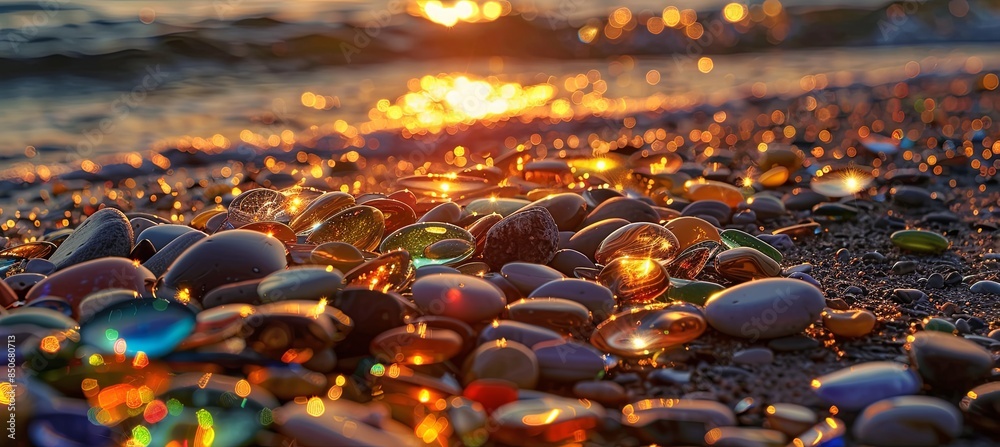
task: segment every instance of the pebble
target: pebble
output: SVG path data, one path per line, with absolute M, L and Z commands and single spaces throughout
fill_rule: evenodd
M 960 409 L 969 423 L 979 429 L 988 432 L 994 436 L 1000 435 L 1000 382 L 990 382 L 974 388 L 963 397 L 959 405 Z
M 443 202 L 428 211 L 416 221 L 419 223 L 443 223 L 456 224 L 461 217 L 462 213 L 462 208 L 454 202 Z M 507 207 L 519 208 L 526 204 L 526 201 L 518 201 Z M 484 210 L 478 214 L 489 214 L 491 212 Z M 495 208 L 501 208 L 502 206 L 493 204 Z M 469 212 L 477 212 L 474 209 Z
M 318 301 L 324 298 L 332 298 L 343 286 L 343 275 L 338 270 L 312 266 L 299 266 L 275 272 L 264 278 L 258 285 L 257 294 L 262 303 L 287 300 L 313 300 Z
M 809 189 L 797 188 L 790 194 L 786 194 L 783 198 L 783 202 L 787 210 L 798 211 L 802 211 L 809 210 L 818 204 L 827 201 L 828 197 Z
M 816 413 L 807 407 L 789 403 L 776 403 L 768 406 L 765 410 L 765 415 L 768 428 L 780 431 L 782 433 L 791 437 L 797 436 L 809 430 L 818 420 Z
M 169 353 L 187 337 L 191 334 L 195 326 L 196 316 L 190 308 L 176 301 L 150 298 L 136 298 L 135 293 L 126 293 L 122 298 L 106 301 L 89 316 L 83 314 L 81 303 L 80 336 L 81 342 L 97 350 L 100 354 L 113 355 L 120 352 L 119 340 L 125 340 L 123 354 L 135 357 L 140 351 L 151 359 L 159 358 Z M 156 330 L 150 330 L 150 323 L 155 323 Z
M 188 226 L 184 225 L 168 224 L 170 225 L 155 225 L 142 230 L 135 239 L 136 245 L 148 239 L 156 251 L 160 250 L 178 237 L 188 232 L 198 231 Z
M 681 213 L 683 217 L 698 217 L 712 223 L 714 227 L 716 223 L 729 223 L 732 212 L 732 207 L 727 203 L 717 200 L 701 200 L 687 205 Z
M 571 231 L 576 230 L 587 216 L 587 205 L 583 197 L 577 194 L 571 193 L 561 193 L 548 196 L 531 203 L 529 206 L 535 206 L 547 209 L 554 219 L 560 231 Z
M 732 222 L 735 224 L 740 225 L 754 224 L 757 220 L 757 215 L 754 211 L 750 210 L 745 210 L 735 214 L 732 218 Z
M 286 267 L 285 247 L 278 240 L 256 232 L 244 230 L 231 230 L 215 234 L 201 240 L 190 247 L 173 262 L 157 283 L 155 293 L 158 298 L 198 302 L 207 293 L 216 287 L 241 281 L 265 277 L 270 274 Z
M 104 208 L 91 215 L 64 240 L 48 259 L 55 265 L 55 270 L 60 270 L 79 263 L 103 257 L 128 257 L 133 245 L 133 234 L 132 227 L 124 214 L 119 210 L 112 208 Z
M 809 283 L 818 288 L 822 289 L 821 283 L 810 275 L 805 273 L 799 272 L 793 272 L 788 275 L 788 278 L 801 280 Z
M 981 280 L 983 281 L 978 281 L 971 286 L 970 287 L 970 291 L 981 294 L 985 294 L 1000 295 L 1000 283 L 995 281 L 985 280 Z
M 601 379 L 606 371 L 602 354 L 589 345 L 571 340 L 553 340 L 538 343 L 531 347 L 534 352 L 538 362 L 541 379 L 559 382 L 574 382 Z
M 523 262 L 512 262 L 504 265 L 500 271 L 503 276 L 523 294 L 526 295 L 541 286 L 552 281 L 563 279 L 564 275 L 558 271 L 548 266 Z
M 917 230 L 900 230 L 893 233 L 890 237 L 891 242 L 896 246 L 902 249 L 918 253 L 924 253 L 935 254 L 940 253 L 948 249 L 950 242 L 944 237 L 939 234 L 927 231 Z
M 735 414 L 726 406 L 716 401 L 687 399 L 646 399 L 623 406 L 622 414 L 622 425 L 632 431 L 641 439 L 647 442 L 668 445 L 702 445 L 708 432 L 715 428 L 733 426 L 737 424 Z
M 816 394 L 825 401 L 843 410 L 851 411 L 860 410 L 880 400 L 893 397 L 915 394 L 921 389 L 922 381 L 915 371 L 905 365 L 893 362 L 879 361 L 854 365 L 817 378 L 812 381 L 812 387 Z
M 619 313 L 599 324 L 590 337 L 590 341 L 593 346 L 605 352 L 626 357 L 646 357 L 668 348 L 690 342 L 703 334 L 707 326 L 699 311 L 691 305 L 683 304 L 650 304 L 643 306 L 630 308 Z
M 646 222 L 629 223 L 617 229 L 606 237 L 601 243 L 595 253 L 594 258 L 597 263 L 606 264 L 620 257 L 646 257 L 666 261 L 673 259 L 678 253 L 679 242 L 677 238 L 671 231 L 660 225 Z
M 650 205 L 642 201 L 624 197 L 615 197 L 604 201 L 590 212 L 581 224 L 582 228 L 606 219 L 617 218 L 624 219 L 629 222 L 646 222 L 657 223 L 660 217 Z
M 897 261 L 889 270 L 894 274 L 899 275 L 903 275 L 915 272 L 918 264 L 913 261 Z
M 540 376 L 539 364 L 535 354 L 531 349 L 515 341 L 501 339 L 496 341 L 482 344 L 471 353 L 465 363 L 463 370 L 463 382 L 467 384 L 478 379 L 500 379 L 512 382 L 520 389 L 534 389 Z
M 554 397 L 515 401 L 497 408 L 491 415 L 496 430 L 489 436 L 499 442 L 509 445 L 540 445 L 563 444 L 571 442 L 578 437 L 589 437 L 588 433 L 595 429 L 607 417 L 604 408 L 596 403 L 583 403 L 576 399 Z
M 596 278 L 598 283 L 610 289 L 617 302 L 621 304 L 640 304 L 650 302 L 667 292 L 670 286 L 670 278 L 664 267 L 657 261 L 647 258 L 634 258 L 622 257 L 614 260 L 603 268 Z
M 738 364 L 753 365 L 771 364 L 774 360 L 774 352 L 767 348 L 748 348 L 735 352 L 733 355 L 733 362 Z
M 862 255 L 862 261 L 870 263 L 882 263 L 886 261 L 886 257 L 878 252 L 868 252 Z
M 962 416 L 952 404 L 939 398 L 927 396 L 900 396 L 879 401 L 866 408 L 860 415 L 853 425 L 853 433 L 859 442 L 872 446 L 931 447 L 948 444 L 960 435 L 962 430 Z
M 753 281 L 729 288 L 712 296 L 705 304 L 705 316 L 709 324 L 715 329 L 728 335 L 756 340 L 762 338 L 775 338 L 799 333 L 819 318 L 825 306 L 825 300 L 821 291 L 815 287 L 803 281 L 783 278 L 772 278 Z
M 950 334 L 954 334 L 957 330 L 955 324 L 941 318 L 929 318 L 923 325 L 923 329 L 926 331 L 931 331 L 942 332 Z
M 929 297 L 925 293 L 919 290 L 915 289 L 893 289 L 892 295 L 899 301 L 905 303 L 910 303 L 924 301 Z
M 470 276 L 455 274 L 439 274 L 420 278 L 412 284 L 413 301 L 425 312 L 434 315 L 441 315 L 458 319 L 465 322 L 472 323 L 493 318 L 499 315 L 504 310 L 506 303 L 506 298 L 500 289 L 486 280 Z
M 754 236 L 739 230 L 733 229 L 726 229 L 719 234 L 723 245 L 730 249 L 742 247 L 752 248 L 764 254 L 769 257 L 777 263 L 782 262 L 783 256 L 780 252 L 770 245 Z
M 987 376 L 994 364 L 990 352 L 975 343 L 953 335 L 932 331 L 922 331 L 912 336 L 912 340 L 905 346 L 912 365 L 917 369 L 924 380 L 935 388 L 949 390 L 963 387 Z
M 472 256 L 475 250 L 469 248 L 476 243 L 476 239 L 470 232 L 461 227 L 447 223 L 431 222 L 422 222 L 402 227 L 385 237 L 379 245 L 379 253 L 385 253 L 401 249 L 408 252 L 416 269 L 425 265 L 446 264 L 454 264 L 465 260 Z M 462 239 L 469 244 L 464 246 L 462 251 L 452 251 L 453 246 L 448 244 L 447 255 L 442 251 L 437 250 L 427 253 L 427 248 L 441 241 Z
M 459 334 L 449 329 L 431 328 L 425 322 L 391 328 L 374 337 L 370 343 L 372 355 L 381 361 L 389 363 L 400 363 L 408 365 L 425 365 L 443 362 L 457 355 L 462 350 L 463 340 Z
M 705 281 L 695 281 L 680 279 L 672 276 L 671 281 L 671 286 L 668 292 L 668 298 L 678 301 L 682 301 L 703 306 L 710 296 L 725 289 L 722 285 Z
M 934 202 L 933 196 L 926 189 L 912 186 L 898 186 L 891 189 L 889 194 L 893 202 L 908 207 L 924 207 Z
M 552 216 L 543 208 L 531 207 L 510 215 L 496 224 L 489 230 L 483 254 L 485 262 L 494 270 L 499 271 L 503 265 L 510 262 L 521 261 L 545 265 L 553 258 L 558 248 L 559 230 Z
M 595 401 L 603 405 L 617 407 L 627 402 L 628 398 L 625 388 L 619 384 L 612 381 L 604 380 L 590 380 L 586 381 L 580 381 L 573 385 L 573 395 L 578 398 Z
M 145 293 L 156 279 L 145 267 L 135 265 L 130 259 L 115 257 L 108 257 L 82 262 L 56 272 L 35 284 L 26 294 L 24 301 L 28 304 L 46 297 L 58 297 L 63 299 L 69 304 L 72 315 L 76 316 L 81 301 L 90 294 L 109 289 L 125 289 L 138 293 Z
M 317 245 L 330 242 L 342 242 L 350 244 L 363 251 L 375 250 L 383 236 L 385 228 L 385 217 L 379 209 L 366 205 L 357 205 L 345 209 L 324 220 L 320 225 L 314 228 L 305 241 Z
M 755 236 L 759 239 L 778 250 L 780 252 L 790 251 L 794 246 L 794 242 L 790 236 L 785 234 L 762 234 Z
M 843 311 L 831 309 L 823 310 L 822 316 L 824 325 L 833 334 L 840 337 L 862 337 L 869 334 L 873 330 L 877 320 L 875 316 L 872 312 L 865 310 L 845 310 Z
M 945 284 L 945 280 L 944 276 L 939 273 L 934 273 L 927 277 L 926 287 L 934 289 L 939 289 L 943 288 Z
M 790 352 L 810 350 L 816 348 L 820 345 L 819 341 L 813 338 L 799 334 L 773 339 L 768 341 L 767 346 L 771 349 L 778 352 Z
M 757 194 L 745 200 L 751 210 L 759 217 L 766 220 L 780 217 L 786 213 L 785 205 L 778 198 L 765 194 Z
M 203 309 L 207 309 L 232 304 L 251 304 L 255 305 L 260 304 L 260 298 L 257 292 L 258 287 L 263 278 L 258 278 L 224 285 L 215 288 L 209 292 L 202 298 L 201 305 Z
M 199 231 L 194 231 L 183 234 L 172 241 L 141 264 L 148 269 L 157 277 L 161 277 L 172 263 L 184 253 L 187 249 L 209 236 Z
M 785 445 L 785 435 L 778 431 L 758 428 L 736 427 L 719 427 L 713 429 L 706 433 L 705 442 L 709 445 L 715 447 L 740 447 L 761 446 L 768 447 L 772 446 L 777 447 Z M 785 169 L 780 166 L 773 169 Z
M 545 283 L 529 293 L 528 298 L 561 298 L 581 304 L 591 312 L 595 321 L 603 321 L 613 314 L 615 306 L 614 296 L 609 289 L 594 282 L 573 278 L 575 279 L 561 279 Z
M 691 382 L 692 371 L 682 371 L 670 368 L 657 368 L 648 375 L 648 380 L 654 383 L 670 385 L 683 385 Z
M 695 217 L 686 216 L 669 220 L 664 226 L 668 230 L 677 238 L 679 244 L 678 250 L 682 252 L 690 247 L 705 241 L 712 241 L 722 244 L 720 233 L 716 227 L 703 219 Z
M 742 282 L 779 276 L 781 272 L 780 265 L 770 257 L 753 248 L 747 247 L 738 247 L 721 252 L 715 256 L 715 269 L 724 277 L 736 282 Z
M 569 300 L 558 298 L 531 298 L 518 301 L 507 305 L 507 318 L 514 320 L 547 328 L 571 336 L 581 332 L 582 328 L 591 326 L 591 315 L 588 309 L 580 304 Z
M 846 263 L 850 261 L 852 257 L 851 251 L 845 248 L 839 248 L 835 254 L 837 261 L 842 263 Z

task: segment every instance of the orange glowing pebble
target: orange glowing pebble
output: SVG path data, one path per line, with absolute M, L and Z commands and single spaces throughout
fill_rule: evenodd
M 758 180 L 763 187 L 774 188 L 781 186 L 789 180 L 789 170 L 783 166 L 776 166 L 761 174 Z
M 744 200 L 744 196 L 740 190 L 734 186 L 720 182 L 708 180 L 690 181 L 687 186 L 687 196 L 693 202 L 704 200 L 717 200 L 725 203 L 734 209 Z
M 297 242 L 297 238 L 293 230 L 283 223 L 272 221 L 265 222 L 257 222 L 246 225 L 240 228 L 247 230 L 259 232 L 275 238 L 285 244 L 294 244 Z
M 707 221 L 696 217 L 685 216 L 668 221 L 664 226 L 676 236 L 679 244 L 678 249 L 678 253 L 682 252 L 689 247 L 698 243 L 706 241 L 713 241 L 721 243 L 721 238 L 717 228 Z

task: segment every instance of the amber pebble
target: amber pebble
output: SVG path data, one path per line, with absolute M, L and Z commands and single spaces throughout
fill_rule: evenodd
M 598 403 L 558 397 L 547 394 L 540 398 L 534 399 L 524 399 L 509 403 L 496 409 L 491 416 L 496 426 L 490 437 L 504 444 L 530 447 L 559 445 L 573 445 L 575 439 L 589 439 L 593 437 L 590 432 L 597 429 L 607 417 L 604 408 Z
M 417 323 L 391 329 L 384 332 L 375 337 L 371 343 L 371 352 L 379 360 L 388 363 L 400 363 L 408 365 L 423 365 L 443 362 L 455 356 L 462 349 L 463 341 L 459 334 L 448 329 L 429 328 L 426 323 Z
M 695 217 L 686 216 L 674 219 L 667 222 L 664 227 L 672 232 L 677 239 L 679 245 L 678 250 L 683 251 L 694 245 L 704 241 L 713 241 L 721 244 L 721 238 L 718 229 L 706 220 Z
M 670 284 L 670 278 L 662 265 L 653 259 L 645 258 L 617 258 L 605 266 L 597 277 L 597 281 L 612 291 L 618 303 L 627 304 L 642 304 L 653 300 L 668 291 Z
M 228 208 L 228 222 L 235 228 L 239 228 L 250 223 L 268 221 L 288 221 L 290 217 L 288 211 L 288 201 L 285 195 L 277 191 L 264 188 L 257 188 L 243 192 L 232 201 Z
M 597 263 L 606 264 L 615 259 L 622 257 L 646 257 L 666 261 L 672 260 L 678 251 L 679 242 L 671 231 L 658 224 L 642 222 L 625 225 L 607 236 L 597 249 L 595 256 Z
M 815 236 L 821 232 L 821 224 L 814 222 L 809 222 L 807 223 L 799 224 L 781 228 L 772 231 L 773 235 L 785 234 L 794 239 L 798 239 Z
M 582 197 L 573 193 L 562 193 L 558 194 L 550 195 L 535 201 L 529 206 L 539 206 L 547 209 L 555 220 L 560 231 L 570 231 L 576 229 L 587 215 L 586 203 Z
M 290 220 L 289 226 L 296 234 L 311 233 L 314 228 L 333 215 L 355 204 L 355 200 L 353 196 L 344 192 L 335 191 L 323 194 L 314 200 L 303 210 Z
M 398 250 L 383 254 L 360 265 L 349 271 L 345 276 L 344 282 L 347 287 L 359 287 L 386 292 L 402 291 L 411 284 L 415 276 L 415 270 L 409 253 L 404 250 Z
M 640 357 L 649 356 L 659 351 L 691 341 L 702 335 L 708 326 L 704 318 L 699 314 L 694 306 L 681 304 L 649 304 L 644 306 L 634 307 L 614 315 L 597 326 L 590 339 L 592 345 L 605 352 L 628 357 Z
M 783 166 L 776 166 L 760 174 L 758 180 L 761 185 L 768 188 L 776 188 L 786 183 L 789 178 L 789 169 Z
M 385 223 L 383 213 L 375 208 L 365 205 L 357 205 L 337 213 L 321 223 L 307 238 L 307 242 L 317 244 L 329 242 L 346 242 L 362 250 L 370 251 L 377 247 L 384 231 Z
M 615 197 L 605 201 L 592 210 L 580 225 L 584 227 L 606 219 L 619 218 L 624 219 L 630 222 L 650 222 L 655 223 L 659 222 L 659 215 L 654 211 L 650 205 L 642 201 L 625 197 Z
M 628 220 L 617 218 L 613 218 L 600 221 L 589 225 L 576 232 L 569 240 L 566 248 L 575 250 L 583 254 L 593 261 L 598 249 L 602 242 L 612 233 L 622 227 L 629 224 Z
M 715 249 L 720 245 L 714 241 L 704 241 L 687 248 L 671 261 L 666 267 L 671 278 L 691 279 L 695 279 L 706 265 Z
M 421 216 L 416 222 L 437 222 L 453 224 L 459 220 L 463 211 L 460 206 L 453 202 L 445 202 L 436 206 Z
M 38 283 L 28 291 L 24 301 L 28 304 L 45 296 L 54 296 L 64 298 L 71 306 L 75 315 L 78 310 L 79 302 L 86 296 L 98 291 L 114 288 L 125 288 L 140 293 L 146 293 L 155 280 L 153 274 L 143 267 L 126 258 L 108 257 L 83 262 L 69 267 L 55 273 Z
M 295 233 L 286 225 L 279 222 L 255 222 L 241 227 L 241 229 L 259 232 L 275 238 L 285 244 L 294 244 L 297 240 Z
M 56 245 L 50 242 L 41 241 L 30 242 L 17 246 L 5 249 L 0 252 L 0 258 L 7 257 L 17 257 L 26 259 L 41 258 L 46 258 L 52 254 L 56 249 Z
M 194 228 L 203 231 L 209 230 L 207 224 L 210 219 L 218 215 L 228 213 L 222 206 L 216 208 L 205 210 L 196 215 L 191 221 L 189 225 Z
M 463 382 L 467 384 L 480 379 L 502 379 L 512 382 L 522 389 L 532 389 L 536 386 L 540 373 L 537 359 L 533 351 L 527 347 L 517 342 L 503 339 L 482 344 L 470 354 L 464 365 Z
M 412 208 L 404 202 L 390 199 L 376 199 L 365 202 L 364 204 L 380 210 L 383 214 L 385 223 L 385 228 L 384 232 L 388 234 L 398 229 L 416 222 L 416 216 Z
M 761 170 L 766 171 L 778 166 L 785 167 L 788 171 L 793 172 L 801 168 L 805 157 L 802 151 L 794 148 L 776 147 L 772 145 L 766 151 L 762 153 L 758 161 L 758 165 Z
M 827 308 L 823 311 L 822 315 L 824 326 L 837 336 L 846 337 L 861 337 L 867 335 L 873 330 L 877 320 L 874 314 L 870 311 L 861 309 L 857 310 L 836 310 Z
M 565 299 L 557 298 L 531 298 L 517 301 L 508 305 L 507 310 L 508 319 L 547 328 L 565 335 L 571 335 L 579 333 L 581 329 L 591 323 L 591 317 L 589 309 L 579 303 Z
M 715 267 L 719 274 L 726 278 L 737 282 L 741 282 L 771 277 L 778 277 L 781 272 L 781 266 L 771 258 L 757 250 L 747 247 L 738 247 L 718 253 L 715 260 Z
M 717 200 L 727 204 L 731 208 L 735 210 L 744 199 L 743 193 L 736 187 L 725 183 L 708 180 L 690 181 L 687 186 L 688 190 L 687 195 L 688 199 L 694 202 L 702 200 Z
M 288 259 L 290 260 L 289 264 L 298 265 L 308 264 L 312 263 L 311 256 L 312 251 L 318 246 L 315 244 L 288 244 L 286 248 L 287 248 Z

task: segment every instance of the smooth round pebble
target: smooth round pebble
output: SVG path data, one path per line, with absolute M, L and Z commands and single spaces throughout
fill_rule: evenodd
M 718 293 L 709 298 L 705 305 L 705 317 L 710 325 L 717 330 L 731 336 L 750 339 L 773 338 L 799 333 L 819 318 L 826 304 L 822 291 L 806 282 L 788 278 L 769 278 L 741 284 Z

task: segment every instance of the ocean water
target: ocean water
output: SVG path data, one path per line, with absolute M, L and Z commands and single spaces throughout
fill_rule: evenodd
M 195 138 L 237 141 L 246 131 L 266 138 L 306 132 L 332 132 L 344 123 L 363 130 L 379 100 L 394 101 L 408 91 L 408 82 L 443 73 L 481 78 L 489 77 L 526 86 L 547 83 L 556 86 L 554 98 L 569 97 L 564 80 L 596 71 L 606 83 L 604 97 L 641 102 L 657 96 L 666 104 L 712 104 L 748 97 L 760 83 L 767 95 L 800 94 L 802 80 L 820 76 L 830 85 L 893 82 L 912 76 L 913 62 L 922 76 L 999 69 L 1000 9 L 995 2 L 921 0 L 894 6 L 877 0 L 784 1 L 778 14 L 763 16 L 761 23 L 736 31 L 719 14 L 726 1 L 674 1 L 672 6 L 696 9 L 705 33 L 695 40 L 672 28 L 657 35 L 644 30 L 647 19 L 661 17 L 665 2 L 641 0 L 510 0 L 509 14 L 489 23 L 459 23 L 451 29 L 421 17 L 416 1 L 223 0 L 201 1 L 72 0 L 0 1 L 0 179 L 20 176 L 25 165 L 44 164 L 72 169 L 84 161 L 124 153 L 148 154 Z M 581 28 L 607 22 L 613 10 L 627 6 L 633 29 L 616 39 L 602 38 L 584 43 Z M 747 12 L 757 13 L 778 3 L 749 2 Z M 702 58 L 710 58 L 711 70 L 701 70 Z M 322 105 L 305 99 L 309 95 L 322 98 Z

